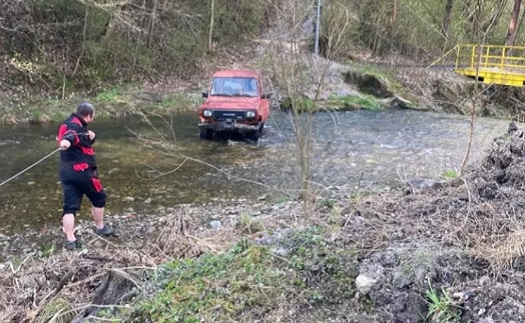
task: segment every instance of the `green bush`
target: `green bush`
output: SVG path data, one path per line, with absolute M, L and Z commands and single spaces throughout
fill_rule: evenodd
M 320 229 L 311 228 L 298 231 L 281 241 L 281 248 L 288 251 L 289 255 L 275 255 L 271 249 L 256 246 L 246 242 L 239 243 L 231 249 L 221 254 L 205 254 L 196 259 L 177 260 L 165 265 L 157 277 L 157 286 L 160 290 L 155 296 L 145 300 L 129 314 L 128 322 L 180 322 L 225 321 L 252 321 L 270 313 L 273 309 L 282 308 L 287 304 L 291 307 L 304 306 L 305 310 L 315 304 L 323 305 L 336 304 L 349 300 L 354 294 L 354 280 L 357 274 L 355 254 L 352 248 L 327 243 Z

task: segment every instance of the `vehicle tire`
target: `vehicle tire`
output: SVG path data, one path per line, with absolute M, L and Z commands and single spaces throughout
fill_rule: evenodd
M 260 130 L 258 131 L 251 132 L 247 134 L 247 138 L 252 141 L 257 142 L 260 138 L 261 135 Z
M 211 140 L 213 137 L 213 130 L 204 128 L 200 128 L 200 138 L 206 140 Z
M 248 139 L 252 140 L 252 141 L 256 142 L 261 138 L 263 129 L 264 127 L 264 123 L 262 123 L 258 130 L 253 132 L 248 133 L 247 135 Z

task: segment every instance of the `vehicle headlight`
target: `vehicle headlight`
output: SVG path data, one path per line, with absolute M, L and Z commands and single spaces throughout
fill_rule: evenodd
M 254 118 L 256 114 L 255 111 L 247 111 L 246 113 L 246 117 L 249 118 Z
M 212 111 L 210 110 L 203 110 L 203 116 L 206 117 L 212 117 Z

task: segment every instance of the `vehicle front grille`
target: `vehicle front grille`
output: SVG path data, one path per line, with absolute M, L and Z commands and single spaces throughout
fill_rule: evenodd
M 221 110 L 217 110 L 213 111 L 213 118 L 217 120 L 228 120 L 226 119 L 233 120 L 241 120 L 245 119 L 245 112 L 243 111 L 222 110 Z

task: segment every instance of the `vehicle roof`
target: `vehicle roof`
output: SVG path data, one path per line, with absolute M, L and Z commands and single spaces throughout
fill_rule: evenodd
M 259 76 L 259 72 L 254 70 L 242 69 L 238 69 L 240 70 L 222 70 L 215 72 L 213 76 L 216 77 L 257 77 Z

